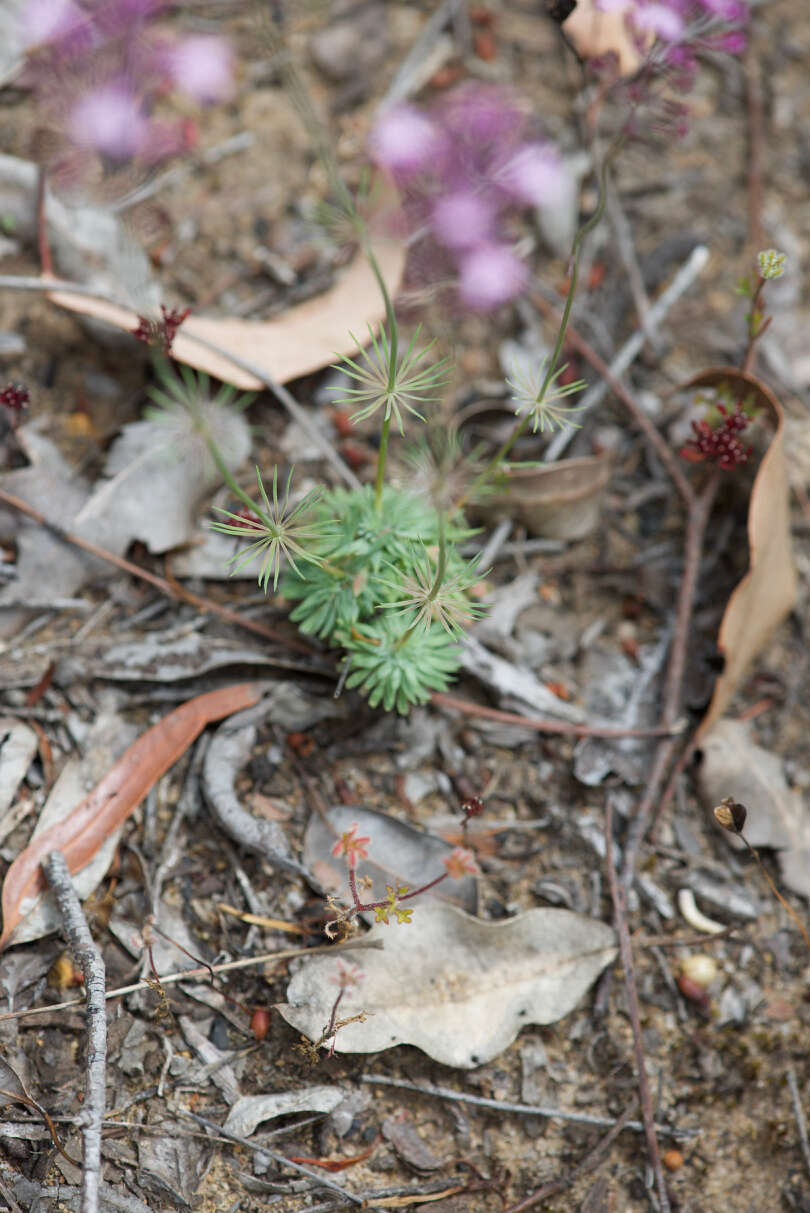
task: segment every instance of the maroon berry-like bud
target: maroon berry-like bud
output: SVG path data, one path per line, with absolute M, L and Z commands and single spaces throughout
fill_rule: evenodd
M 155 320 L 141 315 L 137 326 L 133 332 L 133 336 L 138 340 L 146 344 L 160 348 L 167 355 L 171 353 L 173 342 L 179 328 L 190 313 L 190 309 L 168 309 L 161 303 L 161 319 Z
M 20 384 L 9 383 L 6 387 L 0 390 L 0 404 L 10 411 L 16 424 L 23 411 L 27 408 L 29 400 L 29 393 L 26 387 Z
M 681 457 L 691 462 L 714 462 L 724 470 L 729 470 L 747 463 L 754 449 L 741 443 L 739 436 L 750 424 L 750 418 L 745 412 L 741 403 L 737 400 L 733 413 L 721 404 L 717 406 L 721 417 L 720 423 L 714 427 L 704 420 L 691 422 L 695 437 L 686 443 L 680 452 Z

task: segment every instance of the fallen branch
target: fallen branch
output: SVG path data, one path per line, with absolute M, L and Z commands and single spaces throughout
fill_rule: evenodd
M 101 1140 L 106 1098 L 106 982 L 103 958 L 92 937 L 78 898 L 73 887 L 65 858 L 60 851 L 53 851 L 43 861 L 42 865 L 55 897 L 62 921 L 65 936 L 82 973 L 86 993 L 87 1023 L 85 1094 L 81 1116 L 83 1144 L 83 1169 L 81 1191 L 81 1213 L 97 1213 L 101 1175 Z
M 46 528 L 49 532 L 62 541 L 76 547 L 132 576 L 149 583 L 166 596 L 176 601 L 186 602 L 206 613 L 211 613 L 285 647 L 312 656 L 313 652 L 310 646 L 294 637 L 288 636 L 244 616 L 212 600 L 195 594 L 176 582 L 172 582 L 61 527 L 22 499 L 0 488 L 0 502 L 20 512 Z

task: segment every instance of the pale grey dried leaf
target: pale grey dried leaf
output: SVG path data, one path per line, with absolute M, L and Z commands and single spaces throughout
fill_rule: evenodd
M 162 631 L 146 633 L 137 638 L 110 645 L 108 640 L 101 641 L 93 648 L 84 645 L 81 654 L 69 654 L 59 662 L 54 677 L 60 685 L 69 685 L 77 679 L 103 678 L 114 682 L 145 681 L 171 682 L 197 677 L 237 665 L 263 665 L 271 663 L 261 648 L 209 636 L 196 629 L 181 632 L 173 628 Z
M 431 1152 L 420 1136 L 416 1126 L 408 1119 L 397 1115 L 388 1117 L 384 1120 L 381 1126 L 382 1135 L 393 1147 L 402 1160 L 418 1170 L 425 1171 L 437 1170 L 445 1164 Z
M 582 723 L 584 719 L 583 709 L 562 700 L 531 674 L 489 651 L 481 643 L 471 636 L 466 636 L 461 646 L 461 665 L 464 670 L 473 675 L 493 690 L 508 703 L 516 703 L 516 709 L 526 715 L 533 714 L 549 715 L 575 723 Z
M 201 1031 L 190 1017 L 181 1015 L 177 1018 L 187 1043 L 207 1068 L 211 1081 L 218 1087 L 228 1104 L 234 1104 L 240 1097 L 240 1087 L 238 1078 L 228 1060 L 229 1055 L 217 1048 Z
M 342 833 L 357 822 L 359 837 L 368 836 L 371 840 L 368 846 L 369 858 L 360 862 L 359 874 L 372 880 L 372 887 L 363 898 L 368 901 L 385 899 L 385 884 L 408 884 L 412 889 L 443 873 L 443 861 L 455 848 L 442 839 L 392 817 L 367 808 L 338 804 L 330 807 L 324 815 L 316 813 L 311 816 L 304 837 L 303 860 L 327 891 L 341 893 L 349 899 L 345 859 L 331 855 L 332 849 Z M 468 875 L 460 880 L 449 878 L 425 895 L 425 900 L 437 899 L 453 903 L 474 914 L 477 907 L 477 882 L 474 876 Z
M 200 500 L 221 478 L 191 414 L 179 406 L 171 414 L 172 424 L 156 419 L 145 419 L 126 424 L 112 446 L 105 465 L 106 480 L 101 482 L 76 518 L 77 525 L 113 514 L 117 533 L 129 542 L 140 539 L 152 552 L 161 553 L 188 542 L 194 532 Z M 232 409 L 208 401 L 203 407 L 208 425 L 214 435 L 224 463 L 232 473 L 236 471 L 249 455 L 251 443 L 250 431 L 244 416 Z
M 588 720 L 605 726 L 634 728 L 645 727 L 653 722 L 657 697 L 657 676 L 668 645 L 668 636 L 663 643 L 639 646 L 637 663 L 619 650 L 593 644 L 586 652 L 582 675 Z M 610 774 L 617 774 L 627 785 L 634 786 L 644 781 L 653 742 L 632 738 L 611 739 L 588 737 L 579 741 L 575 749 L 574 772 L 578 780 L 588 786 L 597 786 Z
M 246 545 L 237 537 L 210 530 L 203 530 L 198 528 L 190 535 L 187 545 L 172 558 L 172 571 L 177 578 L 197 577 L 216 580 L 230 579 L 256 581 L 256 565 L 252 563 L 246 565 L 242 562 L 232 563 L 233 559 Z
M 203 786 L 206 798 L 220 826 L 241 846 L 258 853 L 275 868 L 300 875 L 317 884 L 309 870 L 293 857 L 282 827 L 278 822 L 255 817 L 241 805 L 235 789 L 236 776 L 250 758 L 257 734 L 256 725 L 269 717 L 283 731 L 300 731 L 325 718 L 342 714 L 343 708 L 333 700 L 317 699 L 307 695 L 292 683 L 281 682 L 271 686 L 266 696 L 255 707 L 234 715 L 218 728 L 207 751 L 203 768 Z
M 729 795 L 748 809 L 744 834 L 752 846 L 776 848 L 782 880 L 793 891 L 810 899 L 810 811 L 802 795 L 788 786 L 779 756 L 754 743 L 750 722 L 720 719 L 701 742 L 702 760 L 698 773 L 698 782 L 702 800 L 708 813 Z M 722 831 L 731 844 L 739 847 L 743 845 L 732 834 Z
M 197 1139 L 190 1136 L 181 1137 L 171 1135 L 143 1134 L 138 1142 L 138 1181 L 142 1194 L 161 1208 L 169 1207 L 182 1213 L 191 1213 L 195 1203 L 195 1195 L 201 1179 L 209 1147 Z
M 31 836 L 32 840 L 56 822 L 65 818 L 108 772 L 115 759 L 121 755 L 138 734 L 137 727 L 121 717 L 116 709 L 116 699 L 112 695 L 102 697 L 96 718 L 86 737 L 81 758 L 69 760 L 54 784 Z M 9 942 L 14 945 L 37 939 L 59 928 L 61 920 L 50 891 L 29 899 L 22 918 Z M 79 899 L 84 900 L 93 892 L 108 870 L 118 845 L 121 829 L 117 829 L 107 838 L 88 864 L 71 877 Z
M 86 204 L 70 205 L 57 199 L 46 186 L 44 201 L 48 240 L 57 274 L 65 279 L 90 285 L 109 292 L 118 300 L 131 302 L 140 313 L 157 309 L 160 299 L 160 289 L 153 277 L 148 257 L 138 244 L 124 222 L 109 208 Z M 33 163 L 16 157 L 1 155 L 0 160 L 0 213 L 13 222 L 15 236 L 33 244 L 37 238 L 39 167 Z M 110 332 L 105 325 L 107 344 L 113 339 L 117 345 L 133 348 L 132 337 Z M 90 322 L 96 331 L 101 329 L 97 322 Z
M 343 1101 L 344 1093 L 339 1087 L 332 1085 L 316 1085 L 285 1092 L 274 1092 L 242 1097 L 233 1105 L 223 1126 L 226 1131 L 241 1137 L 250 1137 L 260 1123 L 284 1115 L 306 1112 L 330 1113 Z
M 417 907 L 411 925 L 376 925 L 365 938 L 384 941 L 384 949 L 358 953 L 352 962 L 363 978 L 347 987 L 340 1008 L 342 1018 L 366 1012 L 370 1018 L 341 1027 L 335 1039 L 336 1052 L 371 1053 L 400 1044 L 413 1044 L 442 1064 L 465 1068 L 481 1065 L 501 1053 L 528 1023 L 548 1024 L 568 1015 L 616 953 L 614 931 L 603 923 L 565 910 L 535 909 L 510 920 L 495 922 L 480 921 L 445 903 L 434 902 Z M 304 961 L 287 988 L 287 1003 L 279 1008 L 286 1021 L 313 1040 L 319 1039 L 329 1019 L 341 971 L 339 958 L 326 956 Z
M 6 816 L 19 787 L 37 750 L 37 736 L 33 729 L 14 717 L 0 717 L 0 841 L 7 836 Z

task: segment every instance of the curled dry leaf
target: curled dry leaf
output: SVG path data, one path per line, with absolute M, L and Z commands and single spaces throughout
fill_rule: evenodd
M 756 408 L 765 412 L 775 425 L 775 431 L 758 468 L 751 493 L 748 514 L 749 570 L 734 590 L 725 609 L 718 636 L 717 646 L 724 659 L 724 668 L 717 680 L 709 707 L 699 727 L 698 736 L 704 738 L 724 712 L 752 660 L 762 651 L 776 627 L 787 616 L 796 601 L 796 578 L 791 551 L 787 472 L 784 448 L 784 415 L 779 401 L 760 380 L 735 368 L 711 368 L 683 386 L 688 389 L 728 385 L 736 398 L 752 398 Z
M 266 382 L 233 362 L 229 355 L 252 365 L 270 380 L 285 382 L 312 372 L 332 363 L 336 356 L 355 353 L 358 347 L 351 333 L 363 339 L 370 327 L 377 327 L 385 313 L 376 280 L 365 257 L 358 255 L 330 290 L 267 321 L 191 316 L 184 322 L 172 345 L 173 358 L 243 389 L 262 389 Z M 110 302 L 81 296 L 65 291 L 54 291 L 49 298 L 66 309 L 102 320 L 124 331 L 133 331 L 139 322 L 136 311 Z M 395 294 L 404 269 L 405 249 L 400 241 L 379 239 L 373 248 L 390 294 Z
M 90 861 L 109 835 L 127 818 L 153 785 L 173 764 L 209 723 L 256 704 L 262 695 L 258 684 L 243 683 L 224 688 L 196 697 L 169 714 L 139 737 L 126 751 L 92 792 L 80 802 L 71 814 L 37 835 L 11 865 L 5 877 L 2 893 L 3 929 L 0 939 L 0 949 L 8 945 L 15 928 L 47 886 L 40 862 L 51 850 L 61 850 L 72 874 Z
M 341 893 L 348 899 L 347 872 L 344 859 L 333 857 L 332 849 L 342 833 L 358 823 L 358 837 L 370 836 L 369 858 L 360 863 L 359 874 L 372 880 L 372 887 L 364 897 L 366 901 L 385 899 L 385 884 L 404 883 L 415 889 L 443 872 L 442 860 L 452 853 L 453 847 L 442 839 L 387 815 L 358 806 L 334 805 L 324 814 L 312 814 L 304 837 L 304 861 L 327 891 Z M 424 897 L 452 902 L 473 913 L 477 906 L 477 880 L 468 874 L 459 881 L 449 877 Z
M 234 1103 L 223 1126 L 226 1132 L 242 1137 L 249 1137 L 262 1122 L 284 1115 L 290 1115 L 302 1112 L 330 1113 L 344 1100 L 345 1092 L 335 1085 L 317 1085 L 284 1092 L 273 1092 L 241 1097 Z
M 383 951 L 363 951 L 353 963 L 359 980 L 347 986 L 339 1007 L 341 1019 L 365 1012 L 369 1019 L 344 1025 L 335 1038 L 336 1052 L 371 1053 L 400 1044 L 413 1044 L 442 1064 L 465 1068 L 481 1065 L 505 1050 L 524 1025 L 553 1023 L 572 1011 L 597 976 L 616 956 L 614 931 L 603 923 L 566 910 L 535 909 L 507 921 L 487 922 L 472 917 L 450 905 L 439 901 L 418 906 L 410 926 L 375 926 L 365 939 L 384 941 Z M 278 1008 L 286 1021 L 313 1040 L 318 1040 L 329 1021 L 340 982 L 340 960 L 329 955 L 304 961 L 287 988 L 288 1002 Z

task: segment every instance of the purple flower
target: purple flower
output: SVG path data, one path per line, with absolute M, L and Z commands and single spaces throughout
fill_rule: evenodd
M 684 23 L 682 17 L 670 5 L 663 3 L 651 3 L 635 9 L 632 19 L 634 26 L 640 33 L 648 33 L 658 37 L 667 42 L 677 42 L 684 33 Z
M 528 277 L 526 267 L 509 248 L 503 245 L 487 244 L 472 250 L 462 258 L 459 268 L 459 294 L 465 304 L 475 310 L 486 311 L 505 303 L 518 296 L 525 287 Z
M 372 131 L 369 141 L 370 153 L 375 162 L 392 173 L 402 181 L 425 168 L 436 153 L 440 142 L 437 130 L 432 122 L 415 107 L 408 105 L 397 105 L 383 114 Z
M 121 83 L 109 82 L 84 95 L 75 106 L 70 116 L 69 127 L 72 138 L 80 145 L 91 149 L 114 160 L 123 161 L 135 156 L 143 143 L 147 127 L 139 99 Z
M 508 161 L 498 176 L 500 184 L 517 199 L 527 204 L 540 207 L 555 204 L 563 192 L 567 183 L 565 170 L 558 153 L 550 144 L 537 143 L 524 146 Z
M 168 58 L 168 69 L 174 84 L 182 91 L 204 105 L 225 100 L 231 95 L 233 84 L 233 66 L 230 46 L 225 40 L 217 37 L 195 35 L 185 38 L 170 48 Z
M 448 193 L 438 199 L 434 207 L 431 222 L 433 232 L 437 240 L 447 248 L 455 251 L 472 248 L 487 240 L 491 232 L 493 217 L 492 209 L 482 197 L 470 192 Z
M 27 47 L 31 47 L 64 40 L 73 40 L 87 25 L 86 14 L 71 0 L 29 0 L 22 13 L 22 26 L 24 43 Z

